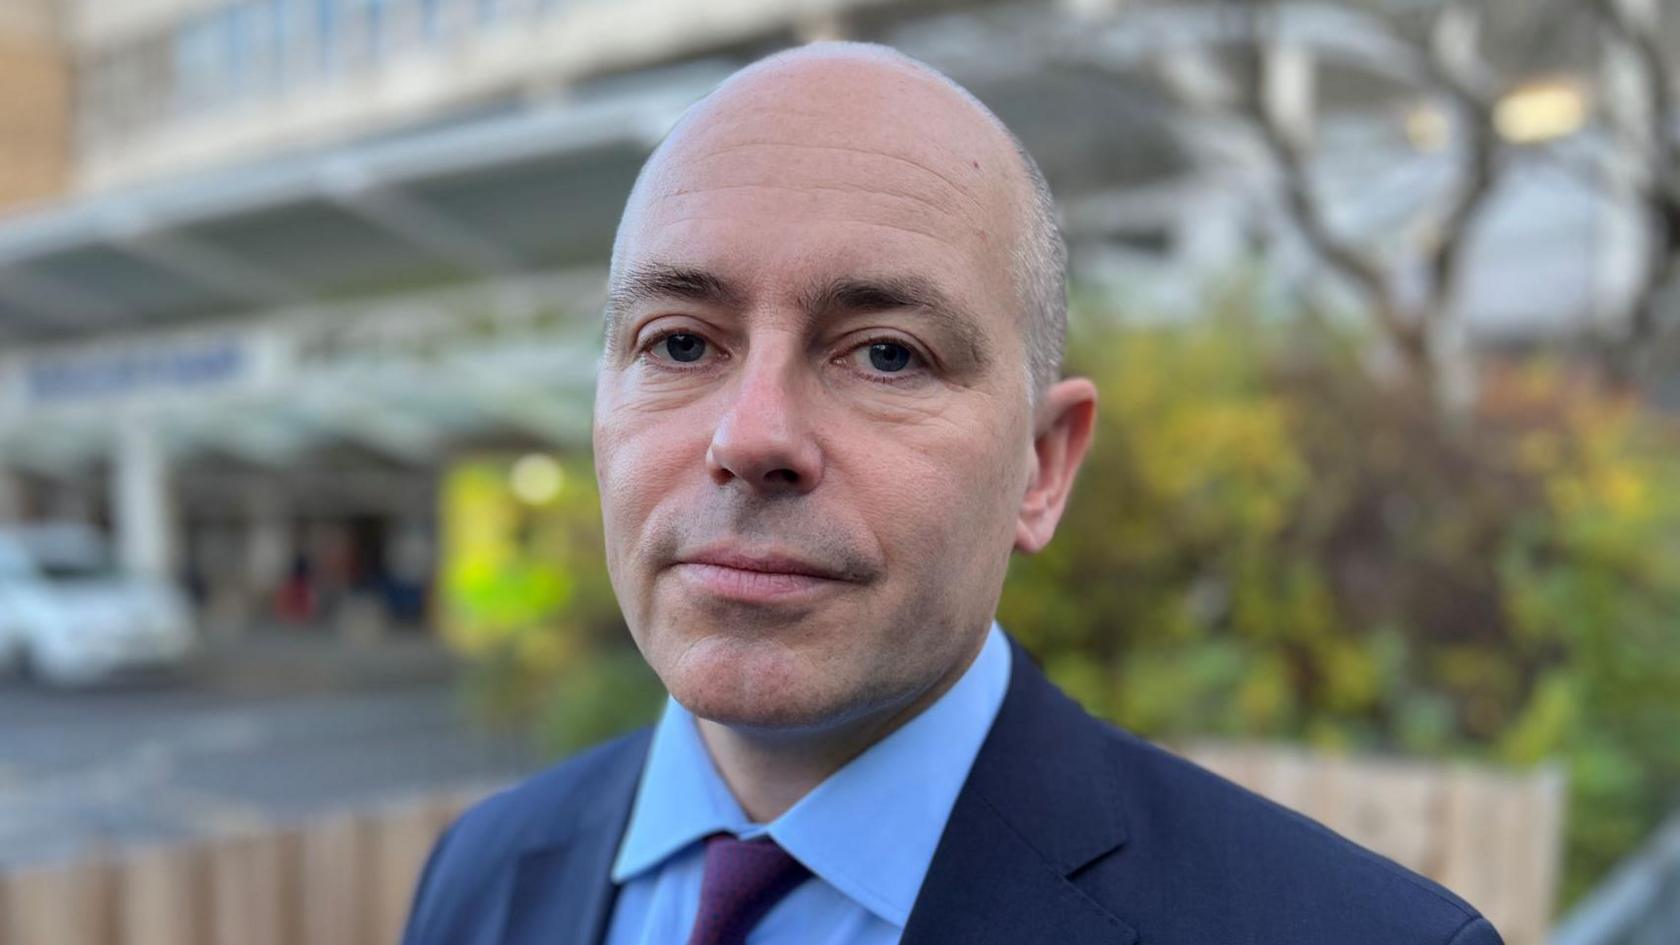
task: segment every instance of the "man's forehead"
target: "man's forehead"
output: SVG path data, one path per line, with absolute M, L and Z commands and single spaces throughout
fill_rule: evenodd
M 637 188 L 644 203 L 710 186 L 743 186 L 769 181 L 818 183 L 823 174 L 882 181 L 884 187 L 910 191 L 935 207 L 950 207 L 976 217 L 1009 212 L 1009 196 L 1020 170 L 1007 135 L 981 107 L 942 80 L 878 55 L 813 53 L 742 70 L 691 111 L 655 153 Z
M 985 152 L 1007 144 L 1007 136 L 984 108 L 947 79 L 908 60 L 867 53 L 833 51 L 819 44 L 750 66 L 726 80 L 685 118 L 684 127 L 699 130 L 722 128 L 735 123 L 748 127 L 779 126 L 821 135 L 826 130 L 837 143 L 861 136 L 896 138 L 905 143 L 944 143 L 962 151 Z
M 690 112 L 651 158 L 632 195 L 615 249 L 608 327 L 636 301 L 650 297 L 625 276 L 652 267 L 707 274 L 758 299 L 797 302 L 840 280 L 867 283 L 901 275 L 938 290 L 941 311 L 994 316 L 995 300 L 1014 298 L 1012 247 L 1019 224 L 1015 186 L 1022 171 L 1011 140 L 989 113 L 944 80 L 880 55 L 813 55 L 776 60 L 743 70 Z
M 993 182 L 986 178 L 979 155 L 971 156 L 947 143 L 883 134 L 844 134 L 843 130 L 820 126 L 801 128 L 771 122 L 761 129 L 731 128 L 716 134 L 698 135 L 667 156 L 661 173 L 649 178 L 643 197 L 649 206 L 721 189 L 756 187 L 788 189 L 835 190 L 837 194 L 893 196 L 922 203 L 922 210 L 959 215 L 976 225 L 1002 210 L 992 198 Z
M 989 124 L 954 93 L 919 79 L 912 82 L 861 73 L 836 76 L 831 81 L 811 82 L 809 76 L 790 76 L 784 83 L 769 75 L 751 89 L 725 87 L 699 107 L 678 137 L 682 144 L 699 150 L 709 146 L 726 148 L 752 139 L 877 150 L 913 158 L 941 159 L 980 178 L 1005 169 L 984 167 L 999 145 Z

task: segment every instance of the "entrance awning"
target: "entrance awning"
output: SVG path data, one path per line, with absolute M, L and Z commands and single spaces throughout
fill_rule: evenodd
M 282 306 L 600 261 L 641 160 L 688 105 L 711 89 L 728 70 L 720 63 L 640 76 L 613 92 L 325 151 L 280 157 L 256 165 L 228 168 L 94 197 L 0 223 L 0 349 L 230 315 Z

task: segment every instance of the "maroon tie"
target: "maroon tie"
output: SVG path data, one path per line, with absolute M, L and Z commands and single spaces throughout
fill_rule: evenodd
M 707 839 L 699 908 L 687 945 L 743 945 L 749 930 L 781 899 L 811 875 L 808 869 L 784 851 L 768 836 L 745 842 L 725 833 Z

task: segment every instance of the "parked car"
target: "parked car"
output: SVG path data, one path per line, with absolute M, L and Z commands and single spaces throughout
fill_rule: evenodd
M 125 573 L 115 564 L 109 546 L 95 529 L 79 524 L 57 523 L 0 527 L 0 666 L 10 665 L 51 684 L 76 685 L 95 683 L 140 671 L 179 670 L 189 664 L 199 647 L 191 610 L 182 592 L 165 581 Z

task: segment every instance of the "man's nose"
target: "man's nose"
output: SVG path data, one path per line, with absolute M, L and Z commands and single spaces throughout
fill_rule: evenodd
M 823 454 L 811 427 L 800 379 L 778 363 L 749 364 L 732 394 L 733 398 L 719 420 L 706 456 L 709 473 L 720 486 L 737 482 L 755 491 L 773 493 L 805 493 L 815 488 L 822 477 Z

